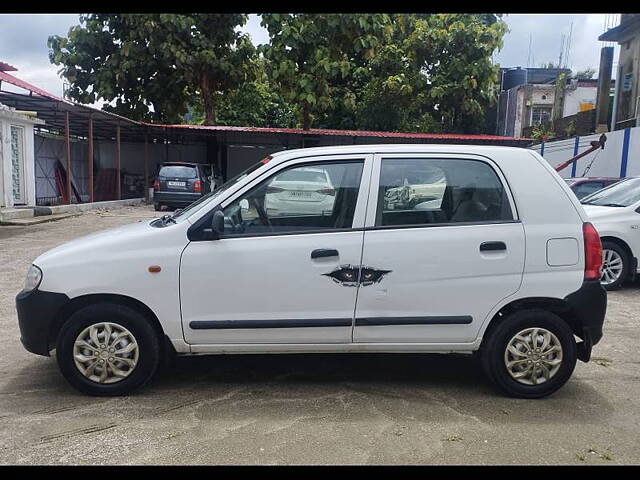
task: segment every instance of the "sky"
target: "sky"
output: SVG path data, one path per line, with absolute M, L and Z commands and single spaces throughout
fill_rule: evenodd
M 494 54 L 494 61 L 506 67 L 523 66 L 539 67 L 541 63 L 558 61 L 562 33 L 568 38 L 573 23 L 568 61 L 568 67 L 575 71 L 591 68 L 598 69 L 600 49 L 605 44 L 596 38 L 605 31 L 607 24 L 609 28 L 618 24 L 618 16 L 598 14 L 508 14 L 503 17 L 511 31 L 505 35 L 503 50 Z M 19 70 L 14 75 L 58 96 L 62 96 L 62 81 L 57 74 L 58 67 L 49 63 L 47 41 L 48 35 L 66 35 L 70 27 L 79 23 L 77 14 L 0 14 L 0 60 L 14 66 Z M 268 43 L 268 37 L 265 29 L 260 26 L 260 17 L 251 14 L 243 30 L 250 34 L 254 44 Z M 615 44 L 614 63 L 614 78 L 618 51 Z M 8 90 L 13 88 L 5 85 L 1 87 Z

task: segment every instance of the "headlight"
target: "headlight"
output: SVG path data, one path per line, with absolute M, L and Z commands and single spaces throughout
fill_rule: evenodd
M 37 288 L 41 282 L 42 278 L 42 272 L 40 268 L 34 265 L 31 265 L 27 273 L 25 283 L 24 291 L 31 291 Z

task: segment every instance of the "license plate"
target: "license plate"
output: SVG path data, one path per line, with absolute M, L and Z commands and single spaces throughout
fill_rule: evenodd
M 293 197 L 299 197 L 308 198 L 312 196 L 312 192 L 298 191 L 292 191 L 288 193 L 290 194 L 289 195 Z
M 185 187 L 186 183 L 186 182 L 168 181 L 168 186 L 183 187 Z

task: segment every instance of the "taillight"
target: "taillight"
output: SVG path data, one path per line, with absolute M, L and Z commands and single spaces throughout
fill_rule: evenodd
M 284 189 L 279 187 L 272 186 L 268 186 L 270 187 L 267 187 L 266 192 L 267 194 L 272 193 L 279 193 L 284 191 Z
M 154 191 L 159 191 L 160 189 L 160 183 L 159 179 L 156 179 L 153 186 Z
M 326 188 L 328 189 L 321 189 L 316 191 L 317 193 L 325 195 L 334 196 L 335 196 L 336 193 L 334 189 Z
M 602 245 L 598 232 L 592 224 L 586 221 L 583 225 L 583 233 L 585 249 L 585 265 L 584 280 L 599 280 L 601 276 L 601 269 L 603 260 Z
M 195 180 L 194 185 L 194 192 L 201 192 L 202 190 L 202 184 L 200 180 Z

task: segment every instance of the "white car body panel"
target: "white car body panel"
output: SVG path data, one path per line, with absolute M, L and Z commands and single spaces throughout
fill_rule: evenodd
M 640 214 L 635 211 L 640 207 L 640 202 L 627 207 L 611 207 L 591 205 L 585 205 L 583 206 L 590 220 L 596 228 L 601 238 L 610 237 L 616 238 L 622 240 L 629 246 L 633 256 L 638 260 L 640 253 Z M 636 267 L 636 272 L 640 274 L 640 268 Z
M 505 305 L 520 298 L 545 297 L 561 299 L 580 288 L 584 273 L 584 244 L 581 224 L 588 219 L 578 200 L 558 174 L 534 151 L 512 147 L 439 145 L 395 145 L 391 144 L 312 148 L 275 153 L 273 159 L 215 197 L 204 201 L 176 223 L 159 229 L 143 222 L 83 237 L 41 255 L 33 262 L 43 270 L 42 290 L 64 293 L 71 298 L 91 294 L 117 294 L 134 298 L 150 308 L 179 353 L 279 353 L 305 351 L 469 352 L 477 349 L 490 319 Z M 352 231 L 190 242 L 187 237 L 188 228 L 218 205 L 225 206 L 283 165 L 338 158 L 366 158 Z M 461 158 L 476 157 L 489 161 L 509 188 L 517 221 L 478 226 L 449 225 L 438 227 L 363 231 L 374 224 L 379 162 L 372 159 L 399 154 Z M 426 309 L 431 307 L 435 315 L 471 315 L 473 322 L 467 325 L 400 326 L 366 327 L 361 330 L 345 327 L 295 329 L 189 330 L 190 320 L 235 319 L 330 318 L 348 316 L 432 315 Z M 367 263 L 368 259 L 392 271 L 381 283 L 367 287 L 335 286 L 322 274 L 341 263 Z M 568 258 L 562 266 L 549 266 L 547 244 L 552 239 L 575 239 L 576 250 L 564 250 Z M 476 245 L 493 239 L 508 242 L 508 254 L 482 259 Z M 341 258 L 312 262 L 308 253 L 316 248 L 337 248 Z M 437 268 L 453 255 L 460 255 L 449 266 L 451 274 Z M 423 241 L 431 246 L 416 253 L 415 244 Z M 149 265 L 161 265 L 161 273 L 148 273 Z

